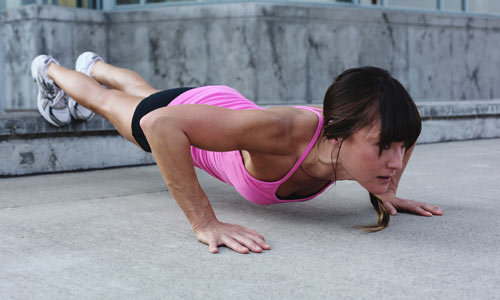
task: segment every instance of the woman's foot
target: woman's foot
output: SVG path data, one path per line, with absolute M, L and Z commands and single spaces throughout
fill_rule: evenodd
M 31 70 L 32 77 L 37 85 L 38 89 L 37 103 L 38 109 L 44 119 L 54 126 L 59 127 L 69 124 L 71 121 L 71 115 L 68 106 L 68 97 L 64 91 L 56 85 L 54 81 L 49 78 L 46 73 L 47 69 L 51 63 L 59 64 L 53 57 L 46 55 L 39 55 L 32 61 Z
M 75 66 L 75 70 L 79 72 L 83 73 L 91 78 L 90 71 L 93 65 L 98 61 L 104 61 L 101 57 L 96 54 L 92 52 L 83 52 L 77 59 Z M 73 99 L 70 97 L 68 102 L 69 108 L 71 114 L 75 119 L 88 121 L 96 114 L 84 106 L 79 104 Z
M 83 73 L 88 76 L 91 77 L 90 71 L 94 64 L 99 61 L 103 61 L 104 62 L 103 58 L 96 54 L 97 53 L 89 52 L 84 52 L 78 57 L 76 62 L 75 69 L 77 71 Z

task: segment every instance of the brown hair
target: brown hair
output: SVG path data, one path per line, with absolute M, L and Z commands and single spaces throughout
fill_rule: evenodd
M 403 142 L 407 150 L 415 143 L 421 131 L 421 118 L 414 101 L 399 81 L 392 77 L 388 71 L 380 68 L 367 66 L 359 68 L 348 69 L 338 76 L 326 92 L 323 105 L 324 121 L 323 128 L 326 139 L 341 138 L 349 138 L 354 132 L 379 120 L 381 125 L 379 148 L 379 155 L 381 155 L 384 148 L 394 142 Z M 386 228 L 389 222 L 389 215 L 378 197 L 370 193 L 370 199 L 379 217 L 378 225 L 374 226 L 363 227 L 367 231 L 376 231 Z
M 377 225 L 367 225 L 357 227 L 367 232 L 374 232 L 379 231 L 386 228 L 388 225 L 390 220 L 390 216 L 379 197 L 371 193 L 369 193 L 371 203 L 376 211 L 378 216 L 378 220 Z

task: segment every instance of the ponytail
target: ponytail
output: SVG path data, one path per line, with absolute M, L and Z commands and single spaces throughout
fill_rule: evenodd
M 378 224 L 376 225 L 371 225 L 359 226 L 359 228 L 367 232 L 374 232 L 379 231 L 385 229 L 388 225 L 390 220 L 390 216 L 384 206 L 380 198 L 377 196 L 371 193 L 369 193 L 371 203 L 376 211 L 378 215 Z

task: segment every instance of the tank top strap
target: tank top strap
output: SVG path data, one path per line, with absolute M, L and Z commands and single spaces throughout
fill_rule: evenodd
M 280 180 L 278 181 L 281 183 L 285 181 L 294 174 L 297 169 L 301 164 L 309 153 L 312 148 L 315 144 L 321 132 L 323 121 L 323 117 L 321 113 L 318 112 L 322 110 L 306 106 L 293 106 L 296 108 L 302 109 L 310 111 L 314 113 L 318 116 L 318 123 L 316 131 L 312 139 L 305 150 L 302 154 L 298 160 L 286 175 Z

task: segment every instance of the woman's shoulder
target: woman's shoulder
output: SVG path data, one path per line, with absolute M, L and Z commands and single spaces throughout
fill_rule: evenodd
M 304 143 L 309 143 L 316 131 L 318 127 L 318 122 L 321 121 L 316 113 L 312 111 L 304 109 L 294 107 L 282 106 L 277 106 L 265 109 L 268 111 L 273 112 L 279 116 L 279 118 L 283 120 L 283 122 L 287 124 L 285 131 L 285 134 L 287 134 L 290 140 L 291 144 L 296 145 Z
M 298 127 L 302 128 L 306 126 L 316 124 L 312 127 L 316 128 L 319 121 L 318 113 L 322 115 L 321 107 L 311 106 L 300 106 L 296 107 L 284 106 L 276 106 L 267 108 L 264 110 L 274 113 L 280 117 L 286 120 L 291 124 Z M 311 108 L 310 110 L 306 108 Z
M 245 164 L 247 169 L 255 177 L 265 181 L 274 181 L 284 177 L 301 156 L 313 139 L 318 127 L 318 117 L 314 112 L 299 108 L 284 106 L 275 106 L 266 108 L 261 113 L 273 114 L 272 120 L 278 120 L 281 125 L 282 130 L 279 137 L 275 137 L 271 143 L 276 144 L 280 144 L 279 151 L 253 151 L 245 149 L 247 151 L 242 151 Z

